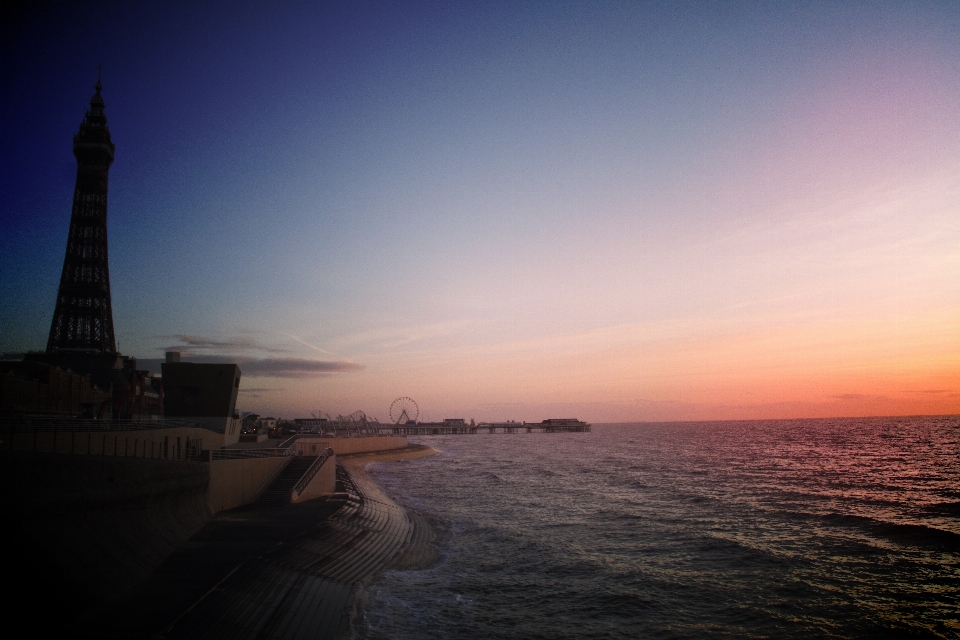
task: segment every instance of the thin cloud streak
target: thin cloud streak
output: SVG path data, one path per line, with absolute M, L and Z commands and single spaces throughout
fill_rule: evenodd
M 280 331 L 281 334 L 286 336 L 300 344 L 305 346 L 318 352 L 328 355 L 340 357 L 339 355 L 316 346 L 294 335 L 283 331 Z
M 320 375 L 324 374 L 354 372 L 364 370 L 365 366 L 357 363 L 337 361 L 321 361 L 298 358 L 268 358 L 266 359 L 244 359 L 240 362 L 242 371 L 248 376 L 279 377 L 297 377 L 307 375 Z
M 186 357 L 190 362 L 222 364 L 237 364 L 240 368 L 243 377 L 259 377 L 290 378 L 324 376 L 339 373 L 349 373 L 365 370 L 365 366 L 357 363 L 340 361 L 325 361 L 300 358 L 252 358 L 241 356 L 219 355 L 203 355 L 187 354 Z M 160 373 L 162 359 L 138 359 L 138 368 Z M 258 391 L 269 392 L 271 389 L 258 389 Z M 246 390 L 241 384 L 241 391 Z
M 387 349 L 392 349 L 432 338 L 444 337 L 453 335 L 468 326 L 472 322 L 453 322 L 449 323 L 436 323 L 413 327 L 389 327 L 371 330 L 346 336 L 341 339 L 342 343 L 354 345 L 376 343 L 378 348 Z
M 254 350 L 272 353 L 286 353 L 290 350 L 266 345 L 249 336 L 241 336 L 230 338 L 217 339 L 193 335 L 181 334 L 167 337 L 177 339 L 182 343 L 167 347 L 167 351 L 188 350 L 192 352 L 228 349 Z

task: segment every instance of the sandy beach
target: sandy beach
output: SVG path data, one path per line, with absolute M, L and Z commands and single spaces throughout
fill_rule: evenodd
M 367 473 L 366 469 L 370 464 L 378 462 L 395 462 L 428 457 L 439 453 L 439 451 L 426 445 L 411 443 L 406 448 L 379 452 L 349 454 L 337 456 L 337 461 L 348 470 L 352 477 L 361 479 L 379 486 L 378 482 Z
M 338 456 L 338 461 L 345 466 L 349 466 L 351 471 L 365 468 L 369 463 L 378 462 L 391 462 L 428 457 L 440 452 L 436 449 L 423 444 L 410 443 L 406 448 L 402 449 L 379 452 L 352 454 Z

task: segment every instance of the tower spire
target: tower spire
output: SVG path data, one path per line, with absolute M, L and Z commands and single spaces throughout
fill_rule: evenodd
M 105 115 L 98 64 L 98 80 L 87 112 L 74 139 L 73 150 L 78 166 L 69 233 L 57 299 L 47 346 L 47 353 L 78 350 L 103 354 L 116 354 L 116 348 L 110 294 L 107 245 L 107 186 L 108 172 L 114 158 L 115 146 L 112 142 Z

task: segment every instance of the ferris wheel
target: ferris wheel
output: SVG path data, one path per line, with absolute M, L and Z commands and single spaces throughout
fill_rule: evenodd
M 406 397 L 400 397 L 393 401 L 390 407 L 389 414 L 392 421 L 396 424 L 402 424 L 410 422 L 416 422 L 419 415 L 419 410 L 417 404 L 412 398 Z

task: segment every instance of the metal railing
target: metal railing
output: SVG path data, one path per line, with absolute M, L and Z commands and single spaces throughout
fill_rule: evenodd
M 279 448 L 286 448 L 295 446 L 296 441 L 300 436 L 300 434 L 294 434 L 289 437 L 281 443 Z
M 205 422 L 173 419 L 151 420 L 93 420 L 54 418 L 43 417 L 29 418 L 0 418 L 0 430 L 4 431 L 19 432 L 36 431 L 43 432 L 82 432 L 135 431 L 180 428 L 199 428 L 213 431 L 217 431 Z
M 0 449 L 5 451 L 122 457 L 170 460 L 203 461 L 203 439 L 180 435 L 172 436 L 156 431 L 85 431 L 46 429 L 22 429 L 0 428 Z
M 363 411 L 358 410 L 346 416 L 340 415 L 334 417 L 327 415 L 320 424 L 314 426 L 312 430 L 303 430 L 299 435 L 315 435 L 323 437 L 345 438 L 373 436 L 377 435 L 381 426 L 377 419 L 366 415 Z
M 228 460 L 281 457 L 288 457 L 292 456 L 294 452 L 294 448 L 259 448 L 255 449 L 216 449 L 211 451 L 212 460 Z
M 53 453 L 92 455 L 105 455 L 125 457 L 200 461 L 203 437 L 191 437 L 190 432 L 167 434 L 164 430 L 183 428 L 211 430 L 207 424 L 198 421 L 182 420 L 89 420 L 46 417 L 0 418 L 0 449 Z
M 298 498 L 322 467 L 334 454 L 332 448 L 326 448 L 316 459 L 306 471 L 294 487 L 292 491 Z

